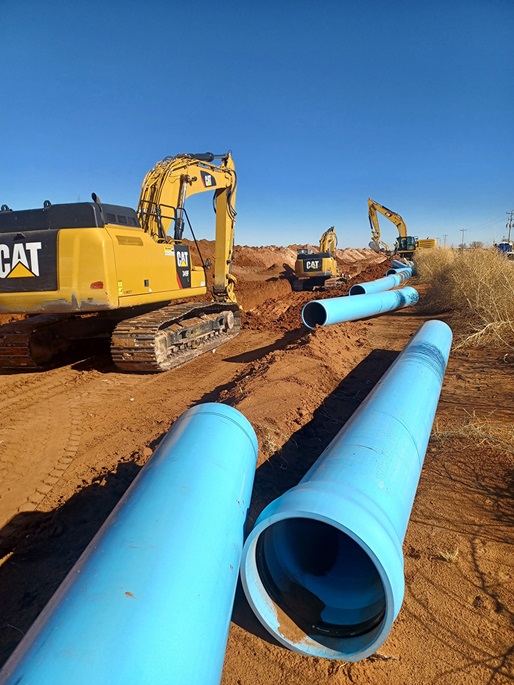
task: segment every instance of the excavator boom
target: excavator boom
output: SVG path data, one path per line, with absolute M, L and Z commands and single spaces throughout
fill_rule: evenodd
M 143 182 L 137 212 L 142 228 L 158 242 L 182 241 L 186 221 L 188 221 L 185 205 L 186 199 L 191 195 L 213 190 L 216 216 L 215 258 L 213 293 L 216 299 L 235 301 L 234 290 L 234 280 L 230 273 L 230 266 L 233 255 L 237 177 L 231 154 L 217 155 L 210 153 L 182 154 L 171 157 L 166 157 L 155 165 L 147 174 Z M 212 164 L 216 158 L 222 160 L 220 165 Z
M 381 239 L 380 229 L 378 219 L 377 212 L 379 212 L 393 223 L 397 228 L 399 236 L 396 242 L 395 253 L 407 259 L 411 259 L 415 252 L 420 246 L 425 247 L 435 247 L 437 244 L 437 240 L 428 238 L 421 243 L 416 236 L 408 235 L 407 227 L 402 217 L 388 208 L 368 198 L 368 216 L 370 224 L 372 240 L 369 246 L 378 251 L 383 250 L 388 253 L 391 253 L 388 247 Z

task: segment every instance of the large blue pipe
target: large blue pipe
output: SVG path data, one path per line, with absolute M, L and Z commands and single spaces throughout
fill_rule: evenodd
M 356 295 L 369 294 L 389 290 L 399 285 L 406 280 L 406 276 L 402 273 L 396 273 L 396 272 L 382 278 L 367 282 L 356 284 L 351 287 L 349 291 L 350 296 Z
M 451 344 L 451 330 L 445 323 L 433 320 L 423 325 L 385 375 L 304 477 L 299 484 L 268 505 L 258 518 L 245 544 L 241 568 L 242 583 L 250 605 L 263 625 L 280 643 L 301 654 L 356 662 L 374 653 L 385 641 L 402 604 L 404 589 L 402 546 L 434 418 Z
M 179 418 L 98 533 L 0 673 L 1 685 L 217 685 L 220 681 L 243 542 L 243 530 L 252 489 L 257 455 L 257 440 L 252 426 L 240 412 L 223 404 L 208 403 L 191 408 Z
M 317 325 L 321 326 L 356 320 L 413 305 L 417 303 L 419 297 L 418 293 L 414 288 L 408 286 L 392 291 L 385 291 L 372 294 L 358 295 L 350 297 L 346 296 L 321 300 L 312 300 L 305 305 L 302 310 L 302 321 L 308 327 L 313 329 Z

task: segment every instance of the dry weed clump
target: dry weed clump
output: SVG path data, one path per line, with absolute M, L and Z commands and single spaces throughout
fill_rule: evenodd
M 436 443 L 442 446 L 446 446 L 453 440 L 471 441 L 475 447 L 484 446 L 492 447 L 505 454 L 514 455 L 514 426 L 495 423 L 492 415 L 490 420 L 478 417 L 474 411 L 470 412 L 464 409 L 464 415 L 458 419 L 452 420 L 443 424 L 437 420 L 434 424 L 431 439 Z
M 438 248 L 433 250 L 421 252 L 416 259 L 416 267 L 421 281 L 428 283 L 428 289 L 419 306 L 423 311 L 433 313 L 450 312 L 457 346 L 479 346 L 485 344 L 493 344 L 514 349 L 514 262 L 509 261 L 494 249 L 470 249 L 458 250 Z
M 442 560 L 448 563 L 456 563 L 458 559 L 459 555 L 459 549 L 460 548 L 456 547 L 452 550 L 443 550 L 439 552 L 438 557 Z

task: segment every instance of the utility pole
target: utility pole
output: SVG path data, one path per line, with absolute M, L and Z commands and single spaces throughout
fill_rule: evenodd
M 463 228 L 464 229 L 460 229 L 460 230 L 462 234 L 462 238 L 461 243 L 462 249 L 464 249 L 464 233 L 468 230 Z
M 508 230 L 508 236 L 507 240 L 510 242 L 511 231 L 514 226 L 514 220 L 513 218 L 514 214 L 514 210 L 510 210 L 512 211 L 506 213 L 509 217 L 509 219 L 506 225 L 506 227 Z
M 448 236 L 448 234 L 443 234 L 443 247 L 447 248 L 446 247 L 446 240 Z

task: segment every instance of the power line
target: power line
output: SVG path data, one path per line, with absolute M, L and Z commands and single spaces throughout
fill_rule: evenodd
M 474 230 L 482 228 L 490 225 L 493 224 L 499 223 L 503 221 L 503 219 L 501 216 L 496 218 L 488 220 L 480 224 L 472 225 L 468 227 L 473 230 Z

